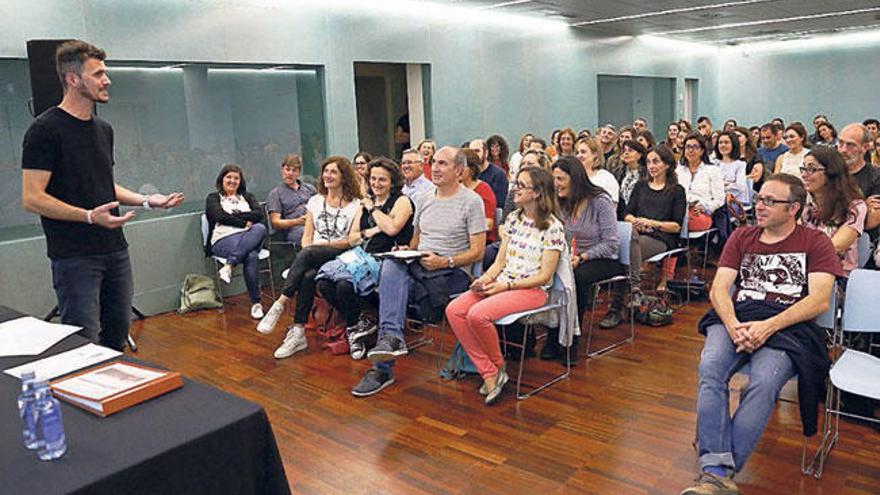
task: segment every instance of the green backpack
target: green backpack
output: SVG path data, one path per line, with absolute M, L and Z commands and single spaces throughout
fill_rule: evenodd
M 223 304 L 215 288 L 214 281 L 207 276 L 195 274 L 187 275 L 181 288 L 180 306 L 177 312 L 180 314 L 201 309 L 222 308 Z

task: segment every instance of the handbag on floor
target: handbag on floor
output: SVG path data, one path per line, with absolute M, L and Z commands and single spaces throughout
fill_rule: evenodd
M 186 276 L 181 288 L 180 305 L 177 311 L 178 315 L 201 309 L 209 309 L 222 308 L 223 304 L 216 290 L 213 279 L 204 275 L 190 274 Z
M 457 342 L 445 367 L 440 372 L 440 376 L 446 380 L 461 379 L 470 374 L 477 374 L 478 372 L 475 366 L 459 342 Z

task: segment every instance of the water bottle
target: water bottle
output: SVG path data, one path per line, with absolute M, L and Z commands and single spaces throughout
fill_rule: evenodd
M 36 421 L 36 434 L 40 445 L 37 453 L 40 460 L 48 461 L 59 458 L 66 452 L 67 446 L 59 401 L 51 395 L 47 382 L 39 382 L 36 401 L 34 406 Z
M 21 418 L 24 445 L 29 449 L 34 450 L 38 448 L 39 444 L 37 440 L 35 428 L 35 416 L 34 405 L 36 397 L 36 386 L 35 373 L 32 371 L 27 371 L 21 374 L 22 390 L 17 400 L 20 420 Z

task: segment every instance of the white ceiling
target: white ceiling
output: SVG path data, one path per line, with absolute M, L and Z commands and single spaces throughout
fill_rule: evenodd
M 561 20 L 579 28 L 609 36 L 632 35 L 659 35 L 686 41 L 717 44 L 731 44 L 772 39 L 791 39 L 817 34 L 823 34 L 854 30 L 880 29 L 880 0 L 602 0 L 438 0 L 444 3 Z

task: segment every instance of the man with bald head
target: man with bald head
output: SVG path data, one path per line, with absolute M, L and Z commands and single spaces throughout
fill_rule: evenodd
M 408 354 L 403 333 L 409 303 L 415 303 L 422 309 L 420 316 L 436 322 L 451 295 L 465 291 L 470 284 L 470 268 L 476 262 L 482 260 L 486 239 L 487 224 L 480 196 L 460 183 L 460 177 L 466 165 L 466 155 L 458 148 L 442 147 L 434 156 L 431 171 L 435 190 L 422 193 L 415 198 L 416 208 L 413 218 L 414 233 L 408 249 L 421 251 L 422 257 L 416 260 L 388 258 L 382 262 L 379 290 L 379 331 L 377 345 L 367 353 L 368 358 L 375 363 L 352 390 L 354 397 L 365 397 L 377 393 L 394 382 L 392 374 L 393 359 Z
M 864 125 L 857 123 L 853 123 L 844 127 L 838 135 L 837 149 L 843 156 L 848 168 L 849 172 L 856 182 L 865 196 L 868 207 L 868 212 L 865 222 L 865 230 L 871 230 L 870 235 L 874 240 L 877 236 L 876 229 L 880 223 L 880 171 L 865 161 L 865 154 L 870 149 L 871 143 L 870 133 Z

